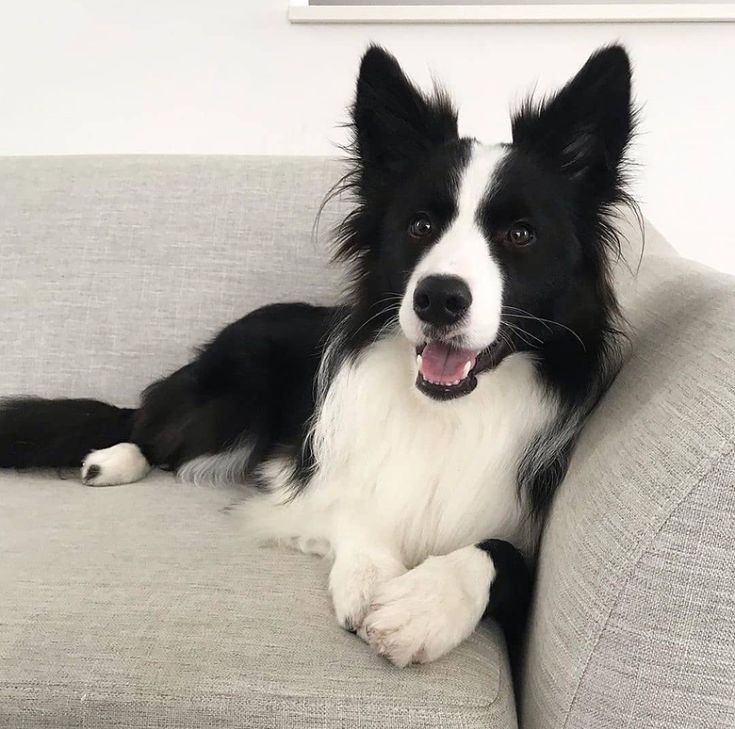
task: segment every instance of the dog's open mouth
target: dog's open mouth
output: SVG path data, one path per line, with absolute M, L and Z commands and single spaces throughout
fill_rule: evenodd
M 421 392 L 434 399 L 445 400 L 457 398 L 468 394 L 474 390 L 477 385 L 476 375 L 496 365 L 500 360 L 500 346 L 497 340 L 484 350 L 463 349 L 453 346 L 451 342 L 431 341 L 417 348 L 417 357 L 418 373 L 416 385 Z

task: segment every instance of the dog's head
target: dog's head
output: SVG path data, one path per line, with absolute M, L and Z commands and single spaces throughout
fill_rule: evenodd
M 607 262 L 612 233 L 606 217 L 611 206 L 627 198 L 623 189 L 623 159 L 633 128 L 629 58 L 620 46 L 598 50 L 562 90 L 540 103 L 528 102 L 512 117 L 513 143 L 489 145 L 457 135 L 457 115 L 444 93 L 422 94 L 407 78 L 394 58 L 380 47 L 371 47 L 362 59 L 353 111 L 355 169 L 350 180 L 359 204 L 343 225 L 340 254 L 353 262 L 356 276 L 355 306 L 364 336 L 396 317 L 403 333 L 416 350 L 418 389 L 434 399 L 446 400 L 466 395 L 476 387 L 477 377 L 515 350 L 531 350 L 572 334 L 585 347 L 608 326 L 615 300 L 608 281 Z

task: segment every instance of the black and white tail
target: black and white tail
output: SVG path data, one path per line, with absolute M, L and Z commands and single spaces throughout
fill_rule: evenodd
M 91 399 L 47 399 L 24 397 L 0 400 L 0 468 L 80 467 L 90 452 L 129 441 L 132 433 L 135 410 L 117 407 Z

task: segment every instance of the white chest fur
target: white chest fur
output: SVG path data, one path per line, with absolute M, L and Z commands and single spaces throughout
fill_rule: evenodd
M 401 335 L 380 340 L 338 372 L 321 407 L 313 435 L 318 467 L 308 487 L 282 511 L 284 519 L 274 530 L 274 536 L 324 539 L 331 543 L 337 530 L 359 529 L 373 533 L 400 552 L 407 566 L 417 564 L 430 555 L 442 554 L 490 537 L 506 538 L 524 548 L 523 509 L 517 497 L 516 468 L 526 447 L 553 414 L 553 404 L 540 386 L 534 365 L 527 355 L 512 355 L 493 371 L 481 375 L 474 393 L 450 402 L 435 402 L 415 388 L 416 367 L 411 346 Z M 279 464 L 272 463 L 264 470 L 278 491 Z

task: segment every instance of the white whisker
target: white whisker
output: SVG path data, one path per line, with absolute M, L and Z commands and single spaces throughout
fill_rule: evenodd
M 510 330 L 514 332 L 528 345 L 533 347 L 536 346 L 527 340 L 524 335 L 530 337 L 540 344 L 543 344 L 543 340 L 518 326 L 506 321 L 502 321 Z
M 504 309 L 513 309 L 514 311 L 523 312 L 520 314 L 516 314 L 506 313 L 505 315 L 509 317 L 533 320 L 537 321 L 546 327 L 550 331 L 552 329 L 547 325 L 552 324 L 561 328 L 567 331 L 575 337 L 582 347 L 586 352 L 586 347 L 580 336 L 571 328 L 554 320 L 547 319 L 536 316 L 522 309 L 513 307 L 503 306 Z

